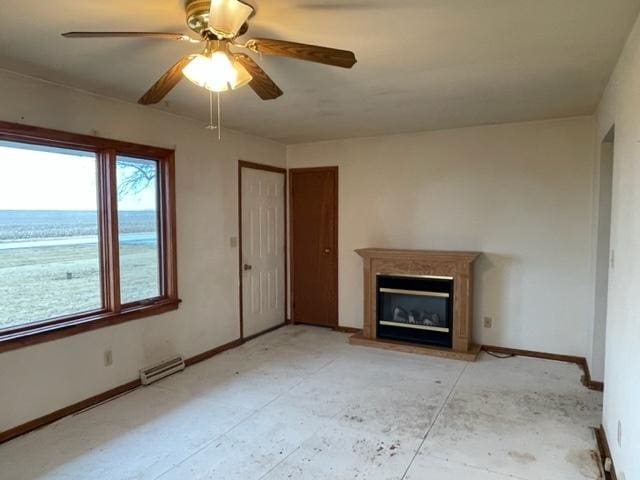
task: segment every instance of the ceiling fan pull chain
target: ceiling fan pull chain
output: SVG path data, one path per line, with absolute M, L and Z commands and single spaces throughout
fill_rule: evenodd
M 210 130 L 218 129 L 218 140 L 221 141 L 221 107 L 220 92 L 216 92 L 217 94 L 217 125 L 213 125 L 213 91 L 209 90 L 209 97 L 210 117 L 210 121 L 206 128 Z
M 217 92 L 217 108 L 218 120 L 217 124 L 218 134 L 218 139 L 220 142 L 221 138 L 221 117 L 220 96 L 220 92 Z
M 214 130 L 216 127 L 213 123 L 213 92 L 209 90 L 209 97 L 210 117 L 210 121 L 206 128 L 210 130 Z

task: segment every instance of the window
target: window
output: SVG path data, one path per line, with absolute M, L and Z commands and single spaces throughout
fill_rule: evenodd
M 121 302 L 125 304 L 160 296 L 160 278 L 159 263 L 160 259 L 159 242 L 157 175 L 158 169 L 155 161 L 117 156 L 117 178 L 120 268 L 120 290 Z
M 0 351 L 7 350 L 174 309 L 178 306 L 176 278 L 173 158 L 173 151 L 0 122 Z
M 100 251 L 98 241 L 98 208 L 96 184 L 97 169 L 95 156 L 88 153 L 49 148 L 38 148 L 16 143 L 0 142 L 0 250 L 0 329 L 75 313 L 93 311 L 102 309 Z

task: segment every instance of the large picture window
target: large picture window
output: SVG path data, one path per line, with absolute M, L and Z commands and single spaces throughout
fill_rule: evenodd
M 174 309 L 178 306 L 175 249 L 173 151 L 0 122 L 0 351 L 6 350 Z

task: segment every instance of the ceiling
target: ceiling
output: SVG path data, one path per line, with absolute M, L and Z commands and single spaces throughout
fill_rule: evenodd
M 354 50 L 359 61 L 351 71 L 283 58 L 253 56 L 286 93 L 277 100 L 262 102 L 248 87 L 222 95 L 224 126 L 286 143 L 292 143 L 592 114 L 640 8 L 639 0 L 252 0 L 257 10 L 246 39 L 253 35 Z M 198 46 L 172 41 L 148 39 L 63 39 L 59 33 L 72 30 L 146 30 L 187 32 L 181 0 L 46 0 L 0 0 L 0 67 L 134 103 L 166 69 L 186 53 L 198 50 Z M 208 119 L 208 93 L 184 80 L 157 108 L 201 120 Z

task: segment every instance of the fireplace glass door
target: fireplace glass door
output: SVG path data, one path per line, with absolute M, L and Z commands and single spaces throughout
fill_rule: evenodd
M 378 275 L 377 309 L 378 314 L 377 337 L 451 347 L 452 339 L 452 315 L 453 283 L 452 279 L 447 278 L 395 276 L 391 275 Z

